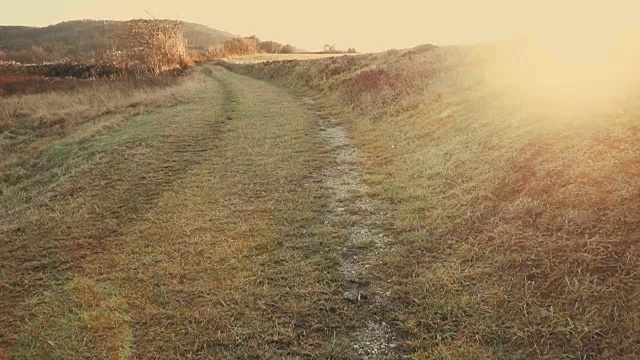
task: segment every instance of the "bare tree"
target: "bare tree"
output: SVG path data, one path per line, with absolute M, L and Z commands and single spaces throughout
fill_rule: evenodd
M 116 29 L 116 38 L 109 47 L 109 51 L 112 62 L 127 68 L 134 67 L 138 68 L 143 67 L 148 71 L 155 74 L 184 66 L 190 63 L 186 41 L 184 37 L 182 23 L 174 20 L 138 19 L 122 23 Z

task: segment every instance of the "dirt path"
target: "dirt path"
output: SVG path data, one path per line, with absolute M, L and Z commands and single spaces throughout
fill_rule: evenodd
M 358 154 L 340 125 L 314 110 L 310 99 L 302 101 L 274 86 L 213 67 L 205 67 L 206 85 L 193 102 L 159 113 L 146 114 L 133 119 L 113 133 L 82 144 L 82 166 L 50 187 L 47 201 L 29 203 L 29 211 L 10 219 L 20 230 L 8 226 L 1 235 L 8 238 L 1 260 L 19 270 L 2 272 L 2 285 L 9 289 L 0 299 L 13 312 L 0 315 L 0 328 L 6 335 L 0 342 L 14 358 L 222 358 L 393 358 L 395 336 L 380 315 L 385 301 L 384 291 L 366 281 L 367 270 L 385 249 L 385 238 L 379 229 L 380 216 L 359 177 Z
M 369 196 L 368 189 L 361 179 L 359 163 L 359 152 L 351 142 L 345 130 L 337 120 L 320 111 L 315 111 L 320 119 L 322 137 L 332 156 L 331 165 L 326 168 L 322 175 L 331 196 L 331 210 L 327 221 L 347 238 L 343 247 L 341 271 L 344 277 L 346 288 L 343 298 L 360 308 L 359 315 L 365 318 L 364 324 L 353 335 L 353 348 L 360 358 L 392 357 L 396 346 L 394 334 L 387 323 L 375 315 L 382 309 L 377 309 L 386 302 L 384 289 L 373 287 L 366 278 L 369 268 L 378 262 L 380 254 L 385 251 L 387 239 L 379 224 L 383 217 L 375 203 Z M 309 97 L 302 99 L 312 111 L 316 109 L 315 101 Z

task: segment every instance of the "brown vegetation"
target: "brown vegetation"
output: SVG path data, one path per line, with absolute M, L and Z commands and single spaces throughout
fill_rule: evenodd
M 226 40 L 222 45 L 211 47 L 205 51 L 200 51 L 192 52 L 192 57 L 198 61 L 205 61 L 231 57 L 236 56 L 250 55 L 262 53 L 275 54 L 291 54 L 297 51 L 293 46 L 288 44 L 284 45 L 273 41 L 262 41 L 254 35 L 249 37 L 237 37 Z
M 120 75 L 134 75 L 135 73 L 131 71 L 128 72 L 123 69 L 111 64 L 83 64 L 67 62 L 36 64 L 29 64 L 25 65 L 13 62 L 0 62 L 0 76 L 5 77 L 38 77 L 61 78 L 75 78 L 84 79 L 102 77 L 112 77 Z
M 296 50 L 292 45 L 288 44 L 284 45 L 273 41 L 263 41 L 259 44 L 261 52 L 272 54 L 293 54 Z
M 22 136 L 35 137 L 47 136 L 54 134 L 59 136 L 67 133 L 77 125 L 100 115 L 118 112 L 127 109 L 134 110 L 151 106 L 157 101 L 161 103 L 166 99 L 172 99 L 175 94 L 182 92 L 198 83 L 196 75 L 184 76 L 165 75 L 165 76 L 125 77 L 81 80 L 75 79 L 52 79 L 40 77 L 0 77 L 0 95 L 4 93 L 4 97 L 0 96 L 0 133 L 4 131 L 7 136 L 22 138 Z
M 168 71 L 192 66 L 193 62 L 188 55 L 187 47 L 183 32 L 182 23 L 178 21 L 137 19 L 122 23 L 117 26 L 115 40 L 111 49 L 105 53 L 101 61 L 110 64 L 119 65 L 123 69 L 138 68 L 155 75 Z
M 261 53 L 290 54 L 298 51 L 294 46 L 270 41 L 260 41 L 256 36 L 240 37 L 214 30 L 205 26 L 178 21 L 158 19 L 137 19 L 123 22 L 109 21 L 93 21 L 89 20 L 63 23 L 46 28 L 8 27 L 0 28 L 0 41 L 5 47 L 0 50 L 0 75 L 18 75 L 83 78 L 119 75 L 159 74 L 164 72 L 193 66 L 195 61 L 205 61 L 233 56 L 248 55 Z M 95 38 L 87 39 L 83 32 L 95 33 Z M 55 39 L 55 44 L 45 41 L 47 39 Z M 46 29 L 45 35 L 41 34 Z
M 354 47 L 350 47 L 346 50 L 340 49 L 337 48 L 335 44 L 324 44 L 322 53 L 329 54 L 342 54 L 346 53 L 353 54 L 357 53 L 357 51 Z

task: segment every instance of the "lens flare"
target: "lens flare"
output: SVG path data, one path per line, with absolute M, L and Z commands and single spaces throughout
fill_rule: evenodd
M 581 30 L 548 33 L 500 45 L 497 53 L 495 66 L 490 73 L 491 81 L 501 89 L 516 97 L 556 111 L 592 111 L 603 107 L 612 106 L 630 92 L 632 84 L 637 83 L 639 72 L 635 65 L 638 53 L 636 37 L 619 32 L 591 31 Z

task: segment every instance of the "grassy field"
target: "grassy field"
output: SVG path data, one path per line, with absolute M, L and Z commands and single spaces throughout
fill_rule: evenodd
M 0 359 L 312 358 L 343 359 L 634 359 L 640 356 L 640 274 L 640 162 L 639 89 L 632 62 L 619 64 L 623 72 L 579 73 L 583 77 L 548 76 L 513 43 L 473 47 L 421 47 L 377 54 L 273 61 L 274 57 L 245 57 L 218 65 L 204 64 L 186 75 L 153 80 L 82 80 L 61 88 L 0 96 Z
M 353 54 L 308 53 L 288 54 L 277 54 L 261 53 L 257 54 L 234 56 L 222 59 L 226 62 L 236 64 L 248 64 L 261 63 L 273 61 L 306 60 L 313 60 L 346 56 L 353 56 Z
M 206 66 L 170 87 L 121 94 L 110 112 L 81 110 L 64 133 L 40 135 L 37 130 L 14 137 L 21 124 L 4 132 L 3 185 L 0 207 L 0 309 L 0 353 L 12 359 L 133 358 L 354 358 L 353 335 L 368 320 L 359 307 L 343 299 L 345 286 L 340 268 L 344 234 L 327 221 L 330 197 L 320 176 L 331 161 L 321 139 L 317 116 L 299 100 L 272 85 L 230 73 L 222 68 Z M 57 102 L 85 99 L 82 94 L 41 94 L 32 99 L 57 96 Z M 131 113 L 125 100 L 135 102 L 137 96 L 148 97 Z
M 639 313 L 640 219 L 640 137 L 637 74 L 628 63 L 622 65 L 626 88 L 610 85 L 616 72 L 610 71 L 607 79 L 590 75 L 561 84 L 562 78 L 550 79 L 521 53 L 505 52 L 504 44 L 473 47 L 420 48 L 353 57 L 225 66 L 238 72 L 277 83 L 295 92 L 319 95 L 326 111 L 335 114 L 363 154 L 364 181 L 391 216 L 384 226 L 393 239 L 381 263 L 371 272 L 371 283 L 386 283 L 393 298 L 386 317 L 415 359 L 497 359 L 633 359 L 640 356 Z M 555 81 L 571 91 L 552 93 Z M 531 81 L 537 70 L 537 76 L 553 82 Z

